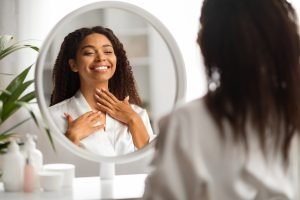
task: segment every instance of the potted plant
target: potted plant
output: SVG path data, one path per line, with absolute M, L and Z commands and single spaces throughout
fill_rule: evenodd
M 36 126 L 44 130 L 47 134 L 52 147 L 55 150 L 54 144 L 49 130 L 37 117 L 35 113 L 34 113 L 30 104 L 37 103 L 32 101 L 35 99 L 35 91 L 31 90 L 28 91 L 29 87 L 35 80 L 27 80 L 28 73 L 32 66 L 27 67 L 19 74 L 15 75 L 15 77 L 7 86 L 3 88 L 0 85 L 0 127 L 20 109 L 25 108 L 29 112 L 30 116 L 16 123 L 5 130 L 0 132 L 0 154 L 5 152 L 7 147 L 9 143 L 9 139 L 17 134 L 13 130 L 32 118 Z M 29 48 L 35 51 L 39 50 L 37 47 L 26 43 L 27 42 L 13 42 L 13 37 L 9 35 L 0 35 L 0 62 L 6 57 L 11 54 L 21 49 Z M 0 76 L 10 75 L 5 73 L 0 67 Z

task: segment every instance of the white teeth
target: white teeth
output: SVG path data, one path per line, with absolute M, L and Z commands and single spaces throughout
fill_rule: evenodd
M 99 66 L 94 69 L 99 70 L 105 70 L 109 68 L 106 66 Z

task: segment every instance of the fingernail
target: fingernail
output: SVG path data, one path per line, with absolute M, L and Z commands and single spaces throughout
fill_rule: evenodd
M 100 91 L 97 87 L 96 90 L 97 92 L 101 93 L 101 89 Z

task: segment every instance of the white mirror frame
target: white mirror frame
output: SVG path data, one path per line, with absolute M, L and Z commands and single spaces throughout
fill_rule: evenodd
M 166 43 L 169 50 L 175 66 L 176 84 L 177 90 L 175 96 L 175 107 L 177 103 L 185 101 L 186 89 L 186 76 L 185 67 L 182 56 L 174 38 L 165 26 L 154 16 L 145 10 L 137 6 L 128 3 L 116 1 L 99 1 L 101 2 L 92 3 L 75 10 L 67 15 L 59 21 L 47 36 L 40 50 L 36 66 L 35 75 L 35 87 L 39 107 L 52 133 L 53 133 L 54 139 L 73 153 L 85 159 L 101 163 L 124 163 L 133 161 L 144 157 L 153 152 L 156 141 L 156 139 L 142 149 L 135 152 L 120 156 L 112 157 L 107 157 L 91 153 L 74 145 L 71 141 L 67 140 L 64 134 L 61 134 L 49 112 L 44 93 L 43 84 L 43 73 L 46 56 L 52 42 L 58 30 L 77 16 L 93 10 L 107 8 L 111 8 L 124 10 L 140 16 L 149 22 L 161 36 Z

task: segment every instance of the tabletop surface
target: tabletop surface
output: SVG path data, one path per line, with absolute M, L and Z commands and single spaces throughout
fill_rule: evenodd
M 51 199 L 60 200 L 80 200 L 87 199 L 91 200 L 102 199 L 140 199 L 144 193 L 145 180 L 147 176 L 146 174 L 134 174 L 132 175 L 117 175 L 111 180 L 102 180 L 98 177 L 85 177 L 75 178 L 73 184 L 73 188 L 64 188 L 58 191 L 52 192 L 47 192 L 39 191 L 34 193 L 14 192 L 4 192 L 3 183 L 0 183 L 0 199 L 3 200 L 53 200 Z

